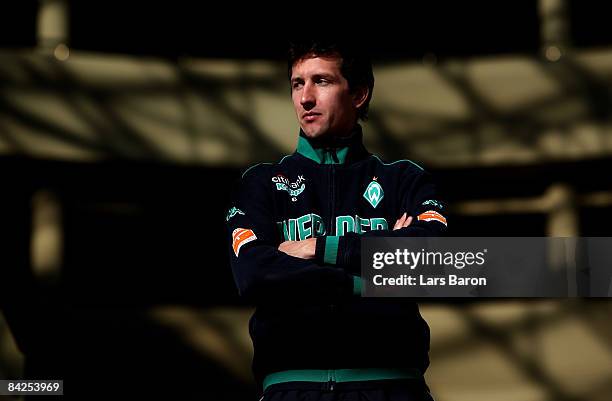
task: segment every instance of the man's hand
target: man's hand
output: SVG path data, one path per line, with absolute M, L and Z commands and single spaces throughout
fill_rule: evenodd
M 413 219 L 412 216 L 407 216 L 407 213 L 404 213 L 395 223 L 393 230 L 397 230 L 403 228 L 408 227 L 411 223 Z
M 279 251 L 283 252 L 291 256 L 292 256 L 304 259 L 315 259 L 316 238 L 309 238 L 309 239 L 298 241 L 288 241 L 282 242 L 279 246 Z

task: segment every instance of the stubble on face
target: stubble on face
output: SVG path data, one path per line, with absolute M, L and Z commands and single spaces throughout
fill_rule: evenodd
M 344 136 L 349 135 L 357 120 L 357 110 L 354 104 L 348 82 L 342 75 L 340 69 L 342 60 L 338 57 L 309 55 L 296 62 L 293 67 L 291 82 L 293 103 L 300 126 L 307 137 L 314 138 L 333 136 Z

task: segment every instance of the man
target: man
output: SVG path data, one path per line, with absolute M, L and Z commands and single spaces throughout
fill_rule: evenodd
M 253 370 L 264 400 L 361 400 L 431 400 L 422 375 L 428 366 L 429 329 L 419 313 L 417 304 L 408 299 L 360 298 L 360 238 L 370 236 L 395 237 L 441 235 L 447 227 L 442 205 L 437 199 L 430 176 L 414 163 L 406 160 L 388 163 L 368 153 L 362 143 L 362 134 L 358 119 L 366 119 L 374 84 L 371 62 L 347 46 L 311 42 L 291 45 L 288 69 L 293 103 L 300 127 L 297 151 L 275 163 L 263 163 L 245 170 L 226 219 L 230 236 L 232 269 L 239 293 L 258 306 L 249 326 L 254 346 Z

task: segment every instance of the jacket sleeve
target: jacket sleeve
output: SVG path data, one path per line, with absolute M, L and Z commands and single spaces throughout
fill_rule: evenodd
M 437 199 L 437 194 L 435 185 L 430 174 L 423 171 L 416 173 L 411 171 L 404 174 L 398 195 L 401 209 L 396 219 L 400 217 L 404 212 L 413 217 L 411 224 L 407 227 L 395 231 L 391 225 L 396 221 L 389 221 L 390 228 L 382 230 L 374 230 L 360 234 L 354 233 L 347 233 L 342 237 L 326 236 L 317 241 L 316 260 L 340 267 L 352 274 L 360 275 L 361 269 L 361 238 L 368 237 L 407 237 L 442 236 L 446 232 L 447 222 L 445 216 L 445 207 L 441 201 Z
M 232 203 L 226 217 L 226 224 L 228 231 L 230 262 L 235 282 L 238 288 L 239 294 L 251 302 L 280 301 L 291 299 L 314 299 L 327 300 L 347 297 L 353 294 L 357 279 L 338 267 L 317 265 L 314 261 L 293 257 L 278 250 L 281 236 L 273 217 L 273 197 L 270 189 L 270 180 L 266 178 L 265 165 L 246 172 L 234 192 Z

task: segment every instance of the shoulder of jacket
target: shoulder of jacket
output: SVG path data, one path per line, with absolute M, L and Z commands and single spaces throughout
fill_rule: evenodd
M 241 179 L 263 175 L 270 172 L 271 168 L 275 166 L 280 165 L 288 158 L 293 155 L 286 155 L 278 161 L 273 163 L 269 162 L 263 162 L 257 163 L 245 169 L 241 175 Z
M 413 161 L 408 159 L 403 159 L 390 162 L 387 162 L 381 159 L 379 156 L 372 154 L 372 158 L 382 165 L 386 167 L 397 168 L 404 171 L 412 173 L 420 174 L 425 172 L 425 169 L 421 166 Z

